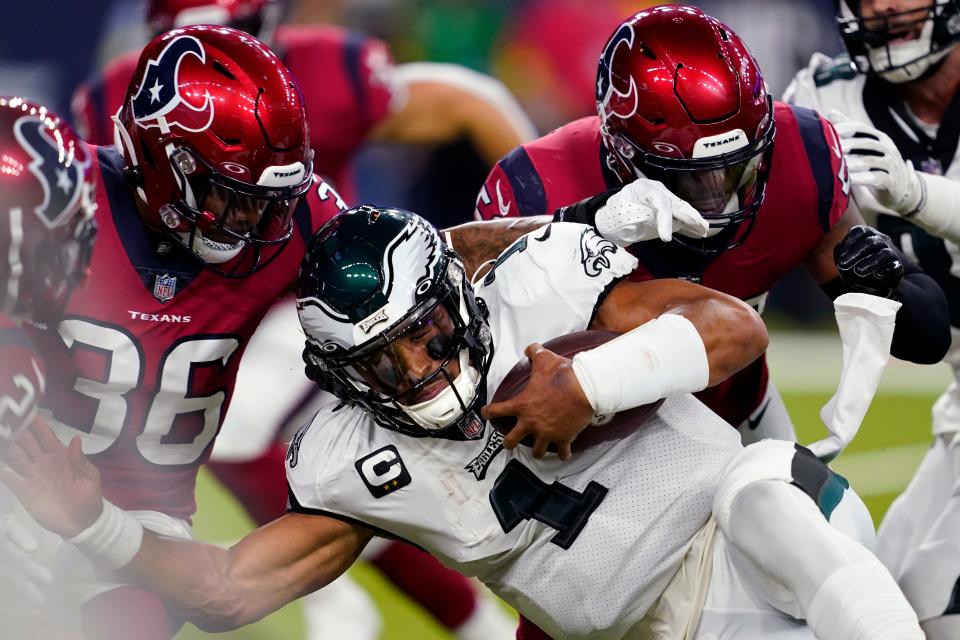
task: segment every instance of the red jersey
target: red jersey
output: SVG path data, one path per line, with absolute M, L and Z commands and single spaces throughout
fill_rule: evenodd
M 836 134 L 831 125 L 812 110 L 775 102 L 776 137 L 764 202 L 756 215 L 754 226 L 742 244 L 726 251 L 706 264 L 697 254 L 657 240 L 637 244 L 630 248 L 641 262 L 633 278 L 639 280 L 667 277 L 685 277 L 695 279 L 705 286 L 738 297 L 761 309 L 767 293 L 784 274 L 805 262 L 847 209 L 848 178 Z M 557 209 L 621 185 L 607 164 L 607 152 L 601 141 L 597 116 L 571 122 L 540 139 L 513 150 L 493 168 L 478 197 L 475 215 L 479 220 L 505 216 L 550 214 Z M 704 402 L 733 425 L 740 425 L 759 404 L 766 389 L 767 373 L 763 358 L 722 384 L 699 394 Z
M 30 333 L 52 375 L 41 403 L 42 413 L 64 442 L 76 435 L 82 435 L 83 448 L 100 469 L 105 496 L 123 509 L 160 511 L 181 518 L 189 518 L 195 510 L 194 493 L 197 468 L 206 460 L 230 400 L 241 356 L 252 333 L 273 303 L 294 284 L 308 238 L 344 206 L 328 184 L 318 179 L 296 209 L 294 235 L 273 261 L 247 278 L 226 278 L 211 270 L 185 250 L 147 232 L 124 180 L 122 159 L 113 148 L 100 148 L 91 170 L 97 178 L 97 221 L 99 229 L 86 284 L 73 293 L 59 325 Z
M 350 161 L 373 127 L 387 116 L 396 90 L 392 80 L 393 63 L 387 47 L 382 41 L 330 26 L 291 27 L 282 26 L 276 32 L 274 49 L 296 78 L 306 107 L 311 146 L 314 151 L 314 171 L 332 181 L 350 202 L 353 198 L 352 185 L 348 170 Z M 131 52 L 110 62 L 102 73 L 77 90 L 73 102 L 74 117 L 81 136 L 91 144 L 104 145 L 113 144 L 113 124 L 110 119 L 120 108 L 139 57 L 139 52 Z
M 0 313 L 0 440 L 11 437 L 30 425 L 37 412 L 37 408 L 45 387 L 45 377 L 42 361 L 37 355 L 30 338 L 20 325 L 4 315 Z

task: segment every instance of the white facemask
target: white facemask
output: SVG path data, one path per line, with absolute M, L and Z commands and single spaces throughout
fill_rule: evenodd
M 469 405 L 476 397 L 480 379 L 479 371 L 470 364 L 469 350 L 463 349 L 459 353 L 460 372 L 452 386 L 448 386 L 436 396 L 423 402 L 412 405 L 399 405 L 404 412 L 422 428 L 433 431 L 447 427 L 462 416 L 462 407 L 457 398 L 458 393 L 465 406 Z
M 204 261 L 211 264 L 223 264 L 235 258 L 241 251 L 245 243 L 239 242 L 227 244 L 214 241 L 203 236 L 201 231 L 198 228 L 195 232 L 194 242 L 192 248 L 195 253 Z M 190 234 L 185 232 L 180 234 L 184 243 L 189 245 L 190 238 Z
M 886 81 L 897 84 L 913 81 L 922 76 L 928 69 L 946 56 L 955 45 L 951 45 L 933 54 L 929 54 L 931 43 L 933 27 L 933 21 L 926 21 L 919 37 L 915 39 L 879 48 L 868 47 L 868 52 L 872 68 Z

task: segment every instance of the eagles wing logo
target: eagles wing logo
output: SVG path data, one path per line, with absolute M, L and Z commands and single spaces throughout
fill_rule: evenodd
M 600 275 L 603 269 L 611 267 L 611 263 L 607 255 L 615 253 L 617 249 L 616 245 L 597 234 L 590 229 L 585 229 L 580 237 L 581 261 L 586 275 L 590 277 L 596 277 Z
M 82 178 L 81 167 L 76 158 L 61 156 L 62 150 L 50 136 L 44 131 L 46 127 L 40 118 L 32 116 L 23 116 L 14 123 L 14 134 L 19 144 L 33 160 L 28 167 L 43 187 L 44 198 L 42 203 L 35 207 L 35 212 L 45 226 L 52 229 L 63 223 L 86 188 Z
M 631 50 L 634 42 L 634 31 L 632 25 L 624 24 L 614 35 L 605 49 L 601 57 L 598 75 L 596 100 L 600 105 L 600 113 L 603 121 L 614 115 L 624 120 L 636 114 L 639 104 L 639 95 L 633 78 L 629 76 L 629 85 L 626 91 L 622 92 L 615 87 L 613 70 L 617 53 L 621 45 L 625 45 L 627 50 Z M 630 103 L 632 97 L 632 105 L 627 112 L 619 112 L 610 102 L 614 101 L 626 105 Z
M 175 126 L 190 132 L 199 132 L 205 130 L 211 125 L 214 115 L 214 108 L 211 96 L 206 92 L 203 105 L 198 108 L 192 105 L 181 96 L 179 89 L 179 67 L 184 58 L 189 55 L 195 55 L 201 62 L 205 62 L 205 52 L 200 42 L 192 36 L 180 36 L 171 41 L 161 52 L 157 60 L 149 60 L 137 93 L 130 99 L 135 122 L 142 128 L 151 128 L 155 127 L 168 130 Z

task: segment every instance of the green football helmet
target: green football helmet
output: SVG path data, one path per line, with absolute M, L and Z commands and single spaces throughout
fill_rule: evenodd
M 485 402 L 485 381 L 494 350 L 483 301 L 476 299 L 459 256 L 448 247 L 428 222 L 412 212 L 364 205 L 343 212 L 320 229 L 310 241 L 300 270 L 297 307 L 306 338 L 305 360 L 308 374 L 345 402 L 359 405 L 370 411 L 380 425 L 416 437 L 428 436 L 458 439 L 479 437 L 483 430 L 478 408 Z

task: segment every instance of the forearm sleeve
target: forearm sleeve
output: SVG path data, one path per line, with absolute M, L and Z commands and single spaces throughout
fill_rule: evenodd
M 954 242 L 960 242 L 960 182 L 941 176 L 918 172 L 918 176 L 923 183 L 925 197 L 916 213 L 906 218 L 937 237 Z
M 913 263 L 901 255 L 905 273 L 895 296 L 903 304 L 897 314 L 891 349 L 891 354 L 895 357 L 920 364 L 934 364 L 943 359 L 950 345 L 950 319 L 946 296 L 934 280 Z M 838 277 L 822 287 L 832 300 L 850 291 Z
M 556 210 L 553 215 L 553 222 L 571 222 L 585 224 L 595 228 L 595 219 L 598 210 L 605 205 L 608 199 L 620 190 L 618 188 L 605 191 L 595 196 L 590 197 L 573 204 L 562 207 Z

